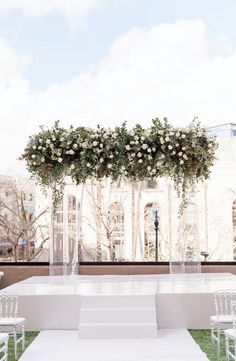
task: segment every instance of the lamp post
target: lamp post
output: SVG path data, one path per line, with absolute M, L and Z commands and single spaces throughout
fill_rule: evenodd
M 154 208 L 152 211 L 152 215 L 155 231 L 155 260 L 157 263 L 158 259 L 158 237 L 159 221 L 158 210 Z

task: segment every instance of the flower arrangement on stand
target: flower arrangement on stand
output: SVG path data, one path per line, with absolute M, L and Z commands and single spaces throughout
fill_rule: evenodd
M 173 127 L 165 118 L 163 123 L 157 117 L 147 129 L 138 124 L 129 131 L 125 123 L 113 129 L 98 126 L 96 129 L 85 127 L 74 128 L 72 125 L 69 129 L 62 128 L 57 120 L 51 129 L 42 127 L 39 133 L 31 136 L 23 154 L 21 158 L 26 160 L 27 168 L 35 180 L 44 187 L 52 187 L 54 204 L 58 202 L 63 193 L 64 181 L 65 177 L 69 176 L 78 184 L 83 183 L 88 179 L 94 179 L 98 180 L 108 176 L 113 181 L 117 181 L 121 176 L 131 181 L 149 180 L 158 177 L 169 177 L 174 180 L 175 187 L 181 200 L 180 205 L 180 213 L 187 204 L 192 190 L 197 181 L 208 178 L 215 159 L 217 144 L 214 138 L 209 138 L 206 132 L 195 119 L 188 127 L 180 128 Z

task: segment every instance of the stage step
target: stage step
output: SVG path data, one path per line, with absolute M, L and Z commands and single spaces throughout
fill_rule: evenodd
M 156 315 L 156 311 L 154 307 L 152 308 L 106 308 L 82 308 L 80 312 L 80 324 L 101 323 L 105 323 L 103 322 L 110 323 L 137 323 L 154 322 Z
M 155 295 L 141 295 L 96 295 L 82 296 L 81 301 L 81 307 L 84 308 L 140 308 L 150 308 L 155 307 Z
M 79 339 L 110 338 L 157 338 L 156 308 L 155 303 L 155 295 L 131 295 L 108 295 L 96 296 L 82 296 L 81 303 L 79 323 Z
M 102 339 L 119 338 L 123 339 L 128 338 L 157 338 L 157 327 L 156 323 L 98 323 L 92 323 L 88 324 L 80 324 L 79 331 L 79 339 Z

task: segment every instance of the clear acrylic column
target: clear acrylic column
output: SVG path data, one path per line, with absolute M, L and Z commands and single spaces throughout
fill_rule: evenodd
M 199 233 L 199 218 L 198 209 L 197 194 L 196 191 L 188 205 L 184 210 L 179 220 L 178 232 L 176 232 L 176 238 L 172 241 L 171 245 L 170 258 L 170 273 L 197 273 L 201 272 L 200 248 Z
M 63 197 L 55 210 L 52 207 L 51 212 L 51 226 L 50 249 L 50 276 L 62 275 L 65 276 L 78 274 L 79 262 L 79 250 L 81 230 L 81 220 L 83 196 L 83 185 L 77 186 L 67 179 Z

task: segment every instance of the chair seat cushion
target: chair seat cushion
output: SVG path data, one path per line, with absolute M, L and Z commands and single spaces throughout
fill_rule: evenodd
M 8 333 L 0 333 L 0 343 L 7 341 L 9 337 Z
M 216 323 L 230 323 L 234 322 L 232 320 L 232 316 L 230 315 L 213 315 L 215 316 L 211 316 L 210 319 L 212 321 Z
M 228 330 L 224 330 L 225 335 L 226 335 L 232 338 L 236 339 L 236 329 L 226 329 Z
M 6 317 L 0 317 L 0 327 L 3 326 L 11 326 L 23 324 L 25 322 L 25 318 L 22 318 L 18 317 L 20 318 Z

